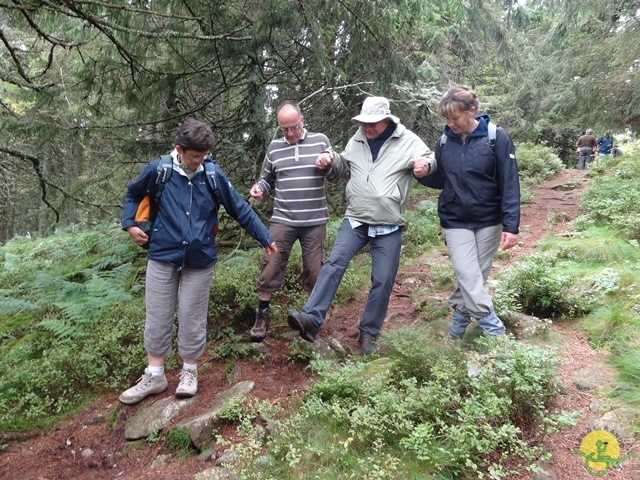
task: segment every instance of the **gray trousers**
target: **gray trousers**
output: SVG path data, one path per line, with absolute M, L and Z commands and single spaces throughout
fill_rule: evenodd
M 502 225 L 494 225 L 494 226 L 476 229 L 443 229 L 444 236 L 452 266 L 458 285 L 449 298 L 449 304 L 462 315 L 479 319 L 489 315 L 493 310 L 492 300 L 485 286 L 491 269 L 493 260 L 499 246 L 502 230 Z
M 578 150 L 579 153 L 578 158 L 577 170 L 583 170 L 587 169 L 590 162 L 591 156 L 593 153 L 592 147 L 580 147 Z
M 206 330 L 209 296 L 215 266 L 202 269 L 184 267 L 179 272 L 174 264 L 148 260 L 146 278 L 146 320 L 144 334 L 144 345 L 148 354 L 158 357 L 164 357 L 172 351 L 175 310 L 178 305 L 178 352 L 183 360 L 196 360 L 203 354 L 206 344 Z

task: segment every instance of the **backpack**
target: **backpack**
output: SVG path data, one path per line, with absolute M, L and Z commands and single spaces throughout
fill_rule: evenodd
M 495 155 L 495 150 L 497 130 L 497 125 L 492 122 L 488 122 L 488 138 L 490 143 L 490 147 Z M 446 143 L 447 139 L 446 133 L 441 135 L 440 140 L 440 148 L 442 149 Z
M 134 218 L 136 225 L 150 237 L 155 219 L 159 209 L 161 198 L 165 185 L 171 176 L 173 169 L 173 160 L 171 155 L 162 155 L 158 164 L 155 180 L 150 186 L 147 193 L 142 200 L 139 205 Z M 213 194 L 216 205 L 216 213 L 218 212 L 220 203 L 220 192 L 217 185 L 215 169 L 215 158 L 210 154 L 204 158 L 204 167 L 208 185 Z M 215 224 L 213 230 L 214 237 L 218 232 L 218 224 Z M 148 248 L 149 242 L 147 242 L 142 248 Z

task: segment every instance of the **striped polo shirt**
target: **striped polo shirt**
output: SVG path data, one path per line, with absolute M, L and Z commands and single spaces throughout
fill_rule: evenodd
M 267 154 L 267 163 L 258 184 L 264 192 L 271 192 L 274 197 L 273 212 L 270 221 L 295 227 L 308 227 L 327 223 L 329 218 L 325 194 L 324 183 L 326 172 L 315 167 L 315 160 L 318 155 L 331 147 L 329 140 L 324 134 L 305 131 L 297 144 L 290 144 L 283 138 L 272 141 L 269 146 Z

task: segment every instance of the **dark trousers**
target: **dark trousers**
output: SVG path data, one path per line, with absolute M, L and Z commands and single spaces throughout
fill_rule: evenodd
M 362 225 L 353 229 L 348 219 L 344 219 L 328 258 L 321 270 L 314 288 L 302 311 L 312 319 L 316 325 L 321 325 L 324 321 L 346 270 L 353 257 L 364 247 L 369 243 L 371 258 L 371 288 L 369 292 L 368 300 L 359 327 L 361 332 L 377 335 L 382 327 L 387 311 L 390 297 L 398 269 L 402 244 L 402 228 L 388 234 L 368 237 L 368 225 Z

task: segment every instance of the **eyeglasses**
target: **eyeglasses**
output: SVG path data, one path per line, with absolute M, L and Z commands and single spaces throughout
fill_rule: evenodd
M 280 127 L 281 132 L 285 133 L 289 132 L 293 132 L 297 131 L 300 127 L 300 123 L 296 125 L 289 127 L 284 127 L 280 126 L 279 129 Z

